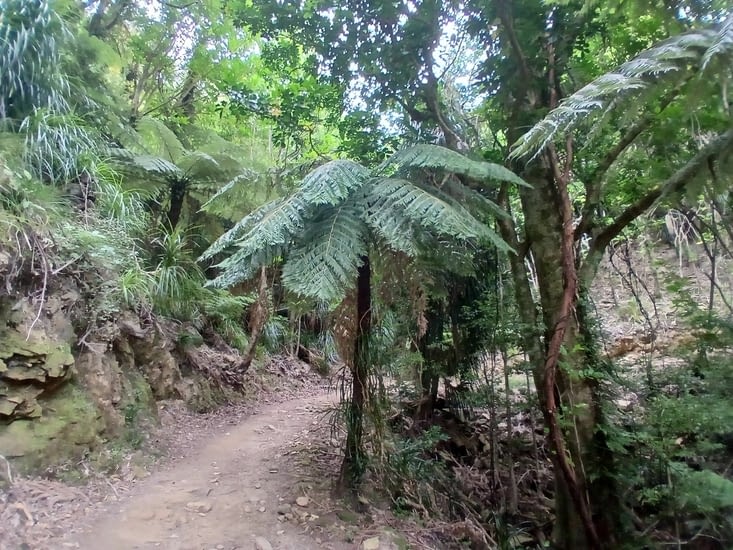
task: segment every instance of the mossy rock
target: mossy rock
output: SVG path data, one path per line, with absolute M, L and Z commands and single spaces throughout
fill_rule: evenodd
M 42 400 L 44 411 L 41 417 L 33 420 L 18 420 L 3 427 L 0 433 L 0 448 L 16 470 L 22 473 L 33 472 L 58 465 L 66 461 L 80 458 L 100 442 L 99 435 L 104 428 L 104 424 L 95 405 L 82 390 L 72 385 L 66 385 L 51 397 Z

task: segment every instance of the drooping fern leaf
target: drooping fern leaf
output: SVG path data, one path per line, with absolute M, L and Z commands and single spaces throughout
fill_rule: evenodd
M 472 160 L 457 152 L 440 146 L 428 144 L 419 144 L 397 152 L 383 163 L 377 171 L 379 173 L 384 173 L 391 167 L 396 167 L 399 175 L 410 168 L 428 168 L 434 170 L 440 170 L 469 177 L 481 181 L 499 181 L 512 183 L 521 186 L 528 186 L 526 182 L 510 170 L 500 165 L 487 162 Z
M 695 30 L 667 39 L 641 53 L 615 70 L 599 77 L 568 97 L 542 120 L 521 137 L 513 146 L 511 158 L 533 158 L 556 138 L 565 134 L 584 122 L 605 110 L 617 108 L 624 104 L 623 100 L 643 94 L 652 87 L 666 83 L 675 85 L 691 74 L 699 73 L 711 59 L 729 50 L 733 41 L 731 17 L 729 16 L 719 31 L 708 29 Z
M 441 186 L 442 190 L 465 206 L 472 212 L 495 218 L 508 218 L 509 214 L 497 204 L 487 197 L 480 193 L 452 179 L 447 179 Z
M 283 268 L 283 281 L 288 289 L 300 295 L 314 298 L 328 302 L 342 299 L 348 289 L 354 285 L 362 256 L 367 252 L 366 239 L 369 230 L 361 217 L 361 207 L 353 200 L 349 200 L 337 206 L 322 206 L 309 224 L 309 228 L 302 236 L 290 254 Z
M 454 199 L 436 189 L 427 190 L 409 181 L 393 178 L 376 178 L 371 189 L 369 213 L 367 219 L 372 227 L 388 227 L 390 223 L 405 217 L 414 223 L 440 234 L 464 240 L 490 240 L 503 250 L 509 250 L 509 246 L 487 226 L 478 220 Z M 403 246 L 400 250 L 406 251 Z
M 262 266 L 272 265 L 278 258 L 282 258 L 287 250 L 285 246 L 266 246 L 252 252 L 248 250 L 240 249 L 216 266 L 222 270 L 219 276 L 207 283 L 209 287 L 229 288 L 243 281 L 249 280 L 256 275 Z
M 705 52 L 702 59 L 702 69 L 705 70 L 717 59 L 726 59 L 729 66 L 732 64 L 731 60 L 733 57 L 733 10 L 727 16 L 720 27 L 712 43 Z
M 204 261 L 223 251 L 234 244 L 241 247 L 236 256 L 241 259 L 253 254 L 257 248 L 265 248 L 278 244 L 282 245 L 291 240 L 292 235 L 302 227 L 302 216 L 308 205 L 303 200 L 301 191 L 297 191 L 286 199 L 277 199 L 265 204 L 240 220 L 237 224 L 218 239 L 202 254 L 198 261 Z M 219 266 L 225 269 L 233 264 L 227 260 Z
M 173 163 L 178 163 L 186 154 L 186 149 L 173 131 L 161 121 L 152 117 L 144 116 L 137 121 L 136 128 L 138 134 L 142 137 L 145 153 L 155 155 Z
M 126 149 L 109 149 L 109 157 L 116 163 L 123 172 L 145 178 L 152 178 L 162 181 L 169 181 L 173 179 L 183 178 L 186 174 L 183 170 L 173 163 L 160 157 L 149 155 L 138 155 Z
M 248 183 L 258 181 L 259 175 L 255 172 L 244 168 L 243 170 L 222 187 L 217 190 L 217 192 L 202 205 L 201 209 L 205 211 L 209 211 L 213 204 L 221 200 L 229 195 L 237 188 Z

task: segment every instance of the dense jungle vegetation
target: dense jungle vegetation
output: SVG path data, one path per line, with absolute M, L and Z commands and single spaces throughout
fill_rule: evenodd
M 451 541 L 479 548 L 730 548 L 733 544 L 733 311 L 731 247 L 733 243 L 733 121 L 730 86 L 733 81 L 733 12 L 727 0 L 461 0 L 364 0 L 280 2 L 253 0 L 0 0 L 0 250 L 6 294 L 27 293 L 41 309 L 57 279 L 72 278 L 86 291 L 81 342 L 124 313 L 190 324 L 238 352 L 242 361 L 223 370 L 210 364 L 208 375 L 234 385 L 263 347 L 290 351 L 316 365 L 344 365 L 339 422 L 346 426 L 342 468 L 333 484 L 348 500 L 366 483 L 377 485 L 399 513 L 463 522 Z M 672 267 L 653 289 L 639 276 L 641 259 L 654 266 L 660 250 L 674 250 Z M 620 340 L 608 312 L 624 307 L 639 319 L 640 333 Z M 631 301 L 604 309 L 604 295 L 623 288 Z

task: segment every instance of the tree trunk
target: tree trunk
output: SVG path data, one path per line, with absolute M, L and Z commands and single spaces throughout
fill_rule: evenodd
M 169 227 L 171 231 L 175 229 L 179 223 L 187 190 L 187 181 L 184 179 L 178 179 L 170 183 L 170 188 L 169 207 L 167 216 Z
M 613 469 L 612 456 L 598 429 L 603 421 L 595 378 L 584 373 L 594 366 L 587 360 L 594 347 L 593 335 L 587 326 L 587 317 L 579 314 L 583 304 L 578 304 L 575 265 L 567 266 L 569 259 L 562 249 L 569 237 L 564 229 L 562 196 L 550 173 L 546 172 L 532 179 L 533 189 L 521 191 L 526 237 L 530 243 L 537 274 L 541 302 L 544 352 L 541 360 L 533 359 L 534 373 L 544 417 L 550 433 L 556 484 L 556 518 L 554 538 L 556 547 L 564 549 L 609 547 L 613 545 L 613 536 L 621 533 L 616 527 L 622 515 L 614 480 L 610 474 Z M 518 287 L 527 286 L 527 271 L 521 263 L 521 272 L 513 274 Z M 513 263 L 514 272 L 520 263 Z
M 261 269 L 258 296 L 251 313 L 249 327 L 250 331 L 249 344 L 242 361 L 240 365 L 240 370 L 242 374 L 247 371 L 255 357 L 258 343 L 268 318 L 267 289 L 267 271 L 264 265 Z
M 369 359 L 369 343 L 371 327 L 371 272 L 369 258 L 363 255 L 361 265 L 358 270 L 357 287 L 357 305 L 356 309 L 357 329 L 354 345 L 354 357 L 352 369 L 352 392 L 346 415 L 347 433 L 345 453 L 341 469 L 338 489 L 342 492 L 348 489 L 355 490 L 358 486 L 365 468 L 365 458 L 362 441 L 363 437 L 363 418 L 367 395 L 367 386 Z

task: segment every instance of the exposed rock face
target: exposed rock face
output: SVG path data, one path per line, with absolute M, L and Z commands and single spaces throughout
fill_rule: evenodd
M 54 333 L 53 327 L 64 325 L 58 312 L 52 313 L 49 318 L 32 324 L 37 314 L 31 310 L 29 303 L 22 301 L 13 306 L 10 317 L 7 322 L 0 325 L 0 420 L 11 420 L 41 417 L 42 409 L 37 399 L 43 393 L 53 391 L 69 377 L 74 360 L 69 343 Z M 24 321 L 17 323 L 19 315 Z
M 235 368 L 242 358 L 231 349 L 215 350 L 205 345 L 180 349 L 176 344 L 178 327 L 168 326 L 162 321 L 144 325 L 137 317 L 129 313 L 103 323 L 84 335 L 82 345 L 72 354 L 81 337 L 75 333 L 70 317 L 70 305 L 80 299 L 78 293 L 67 288 L 50 293 L 41 312 L 27 299 L 11 301 L 9 297 L 0 298 L 0 450 L 21 470 L 32 470 L 81 456 L 105 439 L 140 440 L 148 425 L 158 421 L 156 400 L 181 400 L 198 409 L 209 408 L 220 399 L 226 387 L 241 389 L 241 374 Z

